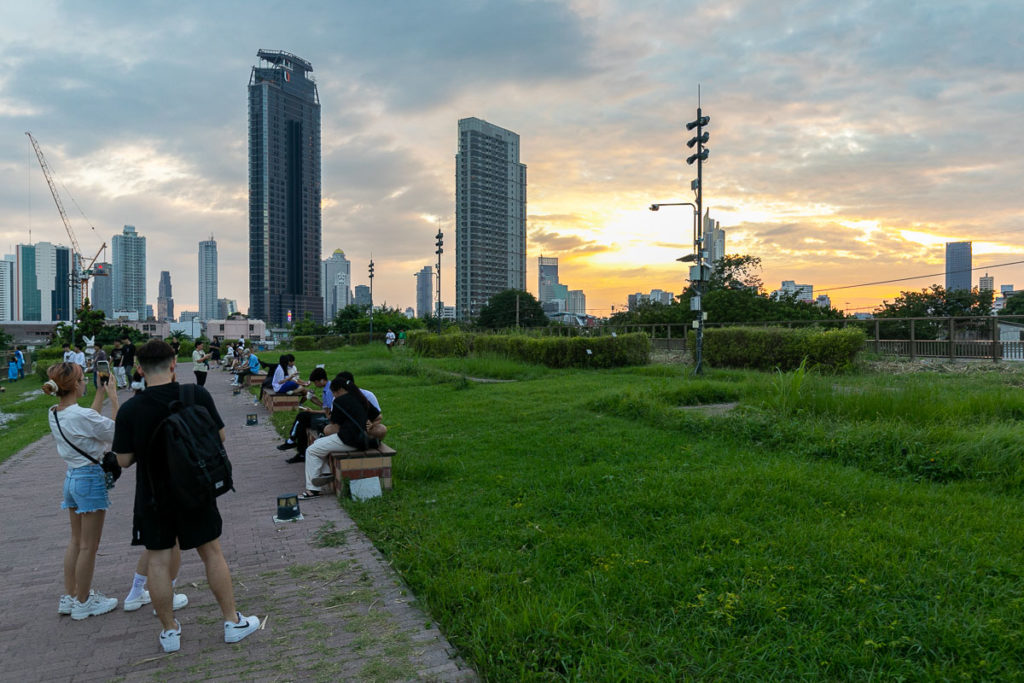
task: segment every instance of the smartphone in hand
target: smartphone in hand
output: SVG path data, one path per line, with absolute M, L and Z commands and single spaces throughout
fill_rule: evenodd
M 96 361 L 96 370 L 101 384 L 104 385 L 108 383 L 110 375 L 110 370 L 109 361 L 105 360 Z

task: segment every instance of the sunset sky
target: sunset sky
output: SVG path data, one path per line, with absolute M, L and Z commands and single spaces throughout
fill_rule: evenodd
M 625 305 L 628 294 L 658 288 L 679 293 L 686 274 L 675 258 L 691 250 L 689 208 L 646 209 L 651 202 L 692 201 L 684 124 L 694 117 L 700 82 L 704 112 L 711 116 L 710 162 L 705 166 L 705 203 L 727 231 L 727 252 L 760 256 L 766 288 L 777 288 L 782 279 L 814 284 L 816 294 L 833 287 L 943 272 L 945 241 L 973 240 L 975 268 L 1024 260 L 1024 44 L 1024 2 L 747 2 L 537 1 L 325 2 L 4 2 L 0 30 L 0 251 L 31 241 L 68 242 L 25 132 L 31 130 L 69 193 L 63 197 L 79 241 L 89 256 L 128 223 L 148 239 L 147 298 L 155 306 L 159 271 L 171 270 L 176 310 L 197 309 L 197 243 L 213 234 L 219 245 L 220 294 L 248 308 L 247 85 L 258 48 L 290 51 L 312 63 L 322 106 L 323 254 L 342 248 L 353 262 L 353 284 L 365 284 L 368 259 L 375 260 L 374 303 L 413 307 L 416 271 L 432 262 L 437 220 L 446 234 L 442 297 L 454 306 L 454 162 L 458 118 L 475 116 L 519 133 L 528 176 L 528 290 L 537 293 L 536 256 L 559 256 L 561 282 L 586 293 L 589 312 L 601 317 Z M 886 298 L 944 280 L 940 277 L 829 292 L 837 308 L 870 310 Z M 1024 264 L 989 269 L 997 284 L 1024 286 Z

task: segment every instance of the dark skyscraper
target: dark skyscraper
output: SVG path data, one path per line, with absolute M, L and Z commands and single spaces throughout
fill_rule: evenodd
M 169 271 L 161 271 L 158 287 L 158 291 L 157 320 L 163 321 L 167 320 L 174 321 L 174 306 L 171 279 Z
M 301 320 L 307 312 L 319 323 L 324 316 L 320 277 L 321 247 L 321 175 L 320 106 L 315 82 L 309 77 L 312 67 L 310 63 L 288 52 L 259 50 L 260 65 L 253 67 L 249 85 L 249 110 L 250 316 L 276 326 L 287 322 L 289 312 L 292 320 Z
M 946 291 L 963 290 L 972 290 L 972 242 L 946 242 L 946 282 L 945 287 Z

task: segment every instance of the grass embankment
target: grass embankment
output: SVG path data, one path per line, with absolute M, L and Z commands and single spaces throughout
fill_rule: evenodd
M 56 403 L 57 399 L 45 395 L 40 391 L 41 383 L 35 375 L 31 374 L 16 382 L 5 381 L 2 385 L 6 390 L 0 394 L 0 412 L 3 416 L 3 421 L 0 425 L 0 462 L 7 460 L 10 456 L 49 433 L 46 409 Z M 83 406 L 91 406 L 95 391 L 90 383 L 86 396 L 78 402 Z M 109 408 L 106 404 L 103 413 L 109 415 Z
M 488 679 L 665 680 L 683 678 L 1013 678 L 1024 660 L 1024 533 L 1014 521 L 1023 515 L 1017 418 L 1024 413 L 1019 374 L 802 376 L 712 371 L 706 379 L 692 379 L 681 369 L 661 366 L 599 371 L 558 371 L 493 361 L 497 374 L 515 383 L 487 384 L 460 381 L 451 372 L 487 377 L 490 361 L 438 362 L 343 349 L 327 366 L 344 365 L 381 398 L 395 449 L 395 489 L 382 499 L 346 507 L 392 561 L 462 653 Z M 740 406 L 725 416 L 705 417 L 684 405 L 736 400 Z

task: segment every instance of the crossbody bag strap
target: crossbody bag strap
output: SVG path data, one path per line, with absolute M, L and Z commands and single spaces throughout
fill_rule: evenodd
M 59 422 L 58 411 L 54 408 L 53 413 L 59 431 L 61 435 L 68 444 L 79 453 L 93 462 L 94 464 L 101 465 L 99 461 L 81 449 L 67 438 L 62 429 Z
M 371 438 L 366 431 L 364 426 L 359 424 L 341 405 L 338 405 L 338 409 L 354 424 L 358 427 L 363 439 L 365 448 L 370 448 L 370 440 Z M 339 434 L 339 440 L 340 438 L 340 432 Z M 333 401 L 332 406 L 333 408 Z

